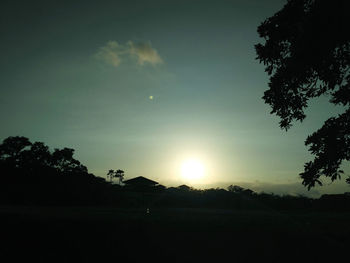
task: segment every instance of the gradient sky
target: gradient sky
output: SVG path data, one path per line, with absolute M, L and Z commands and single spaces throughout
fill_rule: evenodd
M 295 124 L 288 133 L 278 128 L 278 118 L 270 114 L 270 108 L 260 99 L 267 88 L 268 78 L 263 66 L 255 58 L 254 44 L 261 42 L 256 31 L 257 25 L 284 6 L 284 0 L 180 1 L 6 1 L 2 4 L 1 25 L 1 56 L 0 139 L 17 135 L 25 136 L 34 141 L 42 141 L 52 148 L 70 147 L 76 150 L 75 156 L 95 175 L 104 177 L 109 169 L 124 169 L 128 178 L 142 175 L 168 186 L 175 186 L 184 183 L 198 187 L 223 187 L 234 183 L 260 191 L 280 193 L 301 193 L 315 196 L 325 192 L 348 192 L 348 186 L 341 182 L 314 189 L 308 193 L 303 187 L 298 175 L 303 169 L 303 163 L 311 159 L 304 144 L 307 135 L 319 128 L 326 119 L 340 110 L 330 105 L 324 97 L 309 106 L 307 119 L 301 124 Z M 199 158 L 203 163 L 207 172 L 203 180 L 196 182 L 185 182 L 180 175 L 181 163 L 188 158 Z

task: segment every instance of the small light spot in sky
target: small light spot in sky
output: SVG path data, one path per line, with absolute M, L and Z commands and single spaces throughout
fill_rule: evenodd
M 153 100 L 153 96 L 152 95 L 148 97 L 150 98 L 148 99 Z

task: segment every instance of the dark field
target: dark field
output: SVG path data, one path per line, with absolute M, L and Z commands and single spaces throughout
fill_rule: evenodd
M 66 262 L 70 261 L 83 262 L 136 262 L 148 260 L 159 262 L 228 262 L 263 260 L 286 262 L 296 260 L 314 262 L 328 259 L 332 261 L 346 253 L 350 243 L 350 213 L 338 212 L 309 212 L 245 211 L 202 209 L 153 209 L 148 215 L 145 209 L 118 209 L 111 207 L 26 207 L 4 206 L 0 208 L 2 249 L 0 257 L 8 259 L 1 262 L 16 262 L 20 260 L 39 262 Z

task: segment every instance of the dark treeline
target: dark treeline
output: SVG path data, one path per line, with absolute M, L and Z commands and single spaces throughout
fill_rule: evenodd
M 346 194 L 338 195 L 325 195 L 318 199 L 313 199 L 303 196 L 282 196 L 265 193 L 256 193 L 249 189 L 245 189 L 239 186 L 230 186 L 226 189 L 211 189 L 199 190 L 185 185 L 167 188 L 160 185 L 146 188 L 128 187 L 113 184 L 88 172 L 87 168 L 73 157 L 74 150 L 69 148 L 51 150 L 42 142 L 30 142 L 28 138 L 22 137 L 7 137 L 0 146 L 0 172 L 1 176 L 0 191 L 0 204 L 34 205 L 112 205 L 118 207 L 143 207 L 147 208 L 160 207 L 216 208 L 221 209 L 273 209 L 284 210 L 307 209 L 328 209 L 346 210 L 350 208 L 350 195 Z
M 0 202 L 4 204 L 28 204 L 51 205 L 99 204 L 106 203 L 110 200 L 117 199 L 113 195 L 112 186 L 106 182 L 103 178 L 97 177 L 87 171 L 89 170 L 72 156 L 75 150 L 68 148 L 49 150 L 48 146 L 41 142 L 37 142 L 31 143 L 28 138 L 16 136 L 6 138 L 0 146 L 0 172 L 1 176 L 0 193 Z
M 185 185 L 177 187 L 173 187 L 161 189 L 155 188 L 140 192 L 120 189 L 123 194 L 119 196 L 123 199 L 120 205 L 126 207 L 175 207 L 198 208 L 250 210 L 310 210 L 327 210 L 336 210 L 341 211 L 350 210 L 350 196 L 348 193 L 333 195 L 323 195 L 320 199 L 315 199 L 300 195 L 299 196 L 285 195 L 282 196 L 271 193 L 256 193 L 249 189 L 245 189 L 238 186 L 234 186 L 242 189 L 242 191 L 232 191 L 230 186 L 228 190 L 219 188 L 206 189 L 202 190 L 192 188 Z

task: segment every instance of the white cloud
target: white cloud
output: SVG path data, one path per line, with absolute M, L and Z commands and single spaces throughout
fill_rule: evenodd
M 148 42 L 132 43 L 134 42 L 130 41 L 127 44 L 128 48 L 128 52 L 133 56 L 136 56 L 138 60 L 137 64 L 141 65 L 145 65 L 143 64 L 148 63 L 154 65 L 163 63 L 163 61 L 156 50 L 152 47 L 150 43 Z
M 96 58 L 100 59 L 107 63 L 117 67 L 126 60 L 132 60 L 136 59 L 138 65 L 143 66 L 146 64 L 156 65 L 158 64 L 162 64 L 163 62 L 162 58 L 158 54 L 157 50 L 152 47 L 150 42 L 140 42 L 136 43 L 129 41 L 124 45 L 120 44 L 116 41 L 108 41 L 106 45 L 100 48 L 96 54 Z

